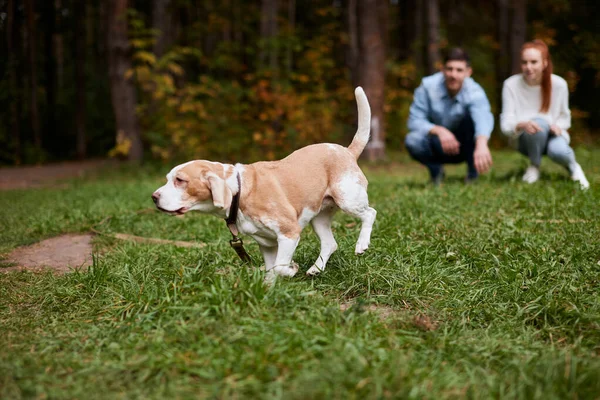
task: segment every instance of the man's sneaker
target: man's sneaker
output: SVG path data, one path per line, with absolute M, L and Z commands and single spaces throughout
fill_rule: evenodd
M 434 186 L 440 186 L 442 183 L 445 177 L 445 173 L 442 167 L 439 172 L 434 177 L 432 174 L 431 179 L 431 181 Z
M 478 175 L 473 176 L 469 175 L 467 175 L 464 179 L 464 183 L 468 185 L 477 183 L 478 179 Z
M 445 175 L 444 168 L 442 164 L 429 164 L 431 165 L 427 165 L 430 175 L 431 182 L 434 186 L 438 186 L 443 182 Z
M 475 167 L 473 166 L 468 166 L 467 176 L 466 176 L 464 180 L 465 184 L 469 184 L 476 183 L 478 179 L 479 175 Z
M 579 182 L 580 185 L 582 190 L 584 190 L 588 189 L 590 185 L 588 180 L 587 180 L 583 171 L 581 167 L 577 162 L 571 169 L 571 177 L 573 181 Z
M 525 172 L 522 178 L 523 181 L 528 183 L 531 184 L 539 180 L 540 175 L 540 171 L 538 167 L 531 165 L 530 165 Z

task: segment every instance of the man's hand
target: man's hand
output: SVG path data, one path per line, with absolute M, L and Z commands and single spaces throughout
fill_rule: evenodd
M 554 124 L 550 126 L 550 132 L 557 136 L 560 136 L 562 133 L 562 128 Z
M 460 144 L 456 138 L 453 133 L 444 127 L 440 126 L 434 126 L 430 131 L 431 134 L 438 136 L 444 153 L 450 155 L 455 155 L 459 154 L 460 150 Z
M 474 162 L 477 172 L 481 174 L 487 172 L 493 163 L 491 154 L 487 143 L 488 139 L 484 136 L 479 136 L 476 140 L 476 144 L 474 154 Z
M 532 135 L 542 130 L 541 129 L 541 128 L 536 122 L 532 121 L 527 121 L 525 122 L 521 122 L 517 124 L 516 129 L 518 131 L 523 131 L 527 133 Z

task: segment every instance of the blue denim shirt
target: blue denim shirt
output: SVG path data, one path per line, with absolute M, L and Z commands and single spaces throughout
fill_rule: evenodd
M 475 125 L 475 137 L 480 136 L 490 137 L 494 124 L 494 118 L 491 112 L 489 102 L 482 87 L 469 77 L 464 80 L 461 89 L 455 97 L 450 96 L 445 85 L 445 79 L 442 72 L 423 78 L 421 85 L 415 90 L 413 103 L 410 108 L 408 123 L 409 132 L 420 132 L 426 135 L 436 125 L 443 126 L 451 131 L 457 127 L 463 117 L 469 113 Z

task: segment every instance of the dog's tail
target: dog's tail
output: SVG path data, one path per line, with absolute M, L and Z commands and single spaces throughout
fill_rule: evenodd
M 355 94 L 358 110 L 358 129 L 351 143 L 347 149 L 358 159 L 368 142 L 370 137 L 371 111 L 367 97 L 363 89 L 360 86 L 355 89 Z

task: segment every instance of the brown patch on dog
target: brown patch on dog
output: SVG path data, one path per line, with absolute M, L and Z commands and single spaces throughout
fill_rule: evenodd
M 233 172 L 233 167 L 226 173 L 224 164 L 214 163 L 202 160 L 198 160 L 182 168 L 176 173 L 175 177 L 181 177 L 188 182 L 183 186 L 184 192 L 182 199 L 185 202 L 201 201 L 205 201 L 212 198 L 214 205 L 225 209 L 230 206 L 233 195 L 225 183 L 225 180 L 229 178 Z
M 0 268 L 0 272 L 19 271 L 25 270 L 40 271 L 48 268 L 59 274 L 70 272 L 71 270 L 87 266 L 92 264 L 92 241 L 93 235 L 89 234 L 68 234 L 48 239 L 29 246 L 21 247 L 12 251 L 4 261 L 16 265 L 5 268 Z
M 341 195 L 337 193 L 337 179 L 348 173 L 355 174 L 366 189 L 367 181 L 351 153 L 343 146 L 328 144 L 316 144 L 299 149 L 280 161 L 266 162 L 258 162 L 244 167 L 242 192 L 240 202 L 240 207 L 246 215 L 255 220 L 261 221 L 265 216 L 276 219 L 283 234 L 288 237 L 295 237 L 302 231 L 297 220 L 305 209 L 309 209 L 315 212 L 319 211 L 324 201 L 329 198 L 335 200 Z

